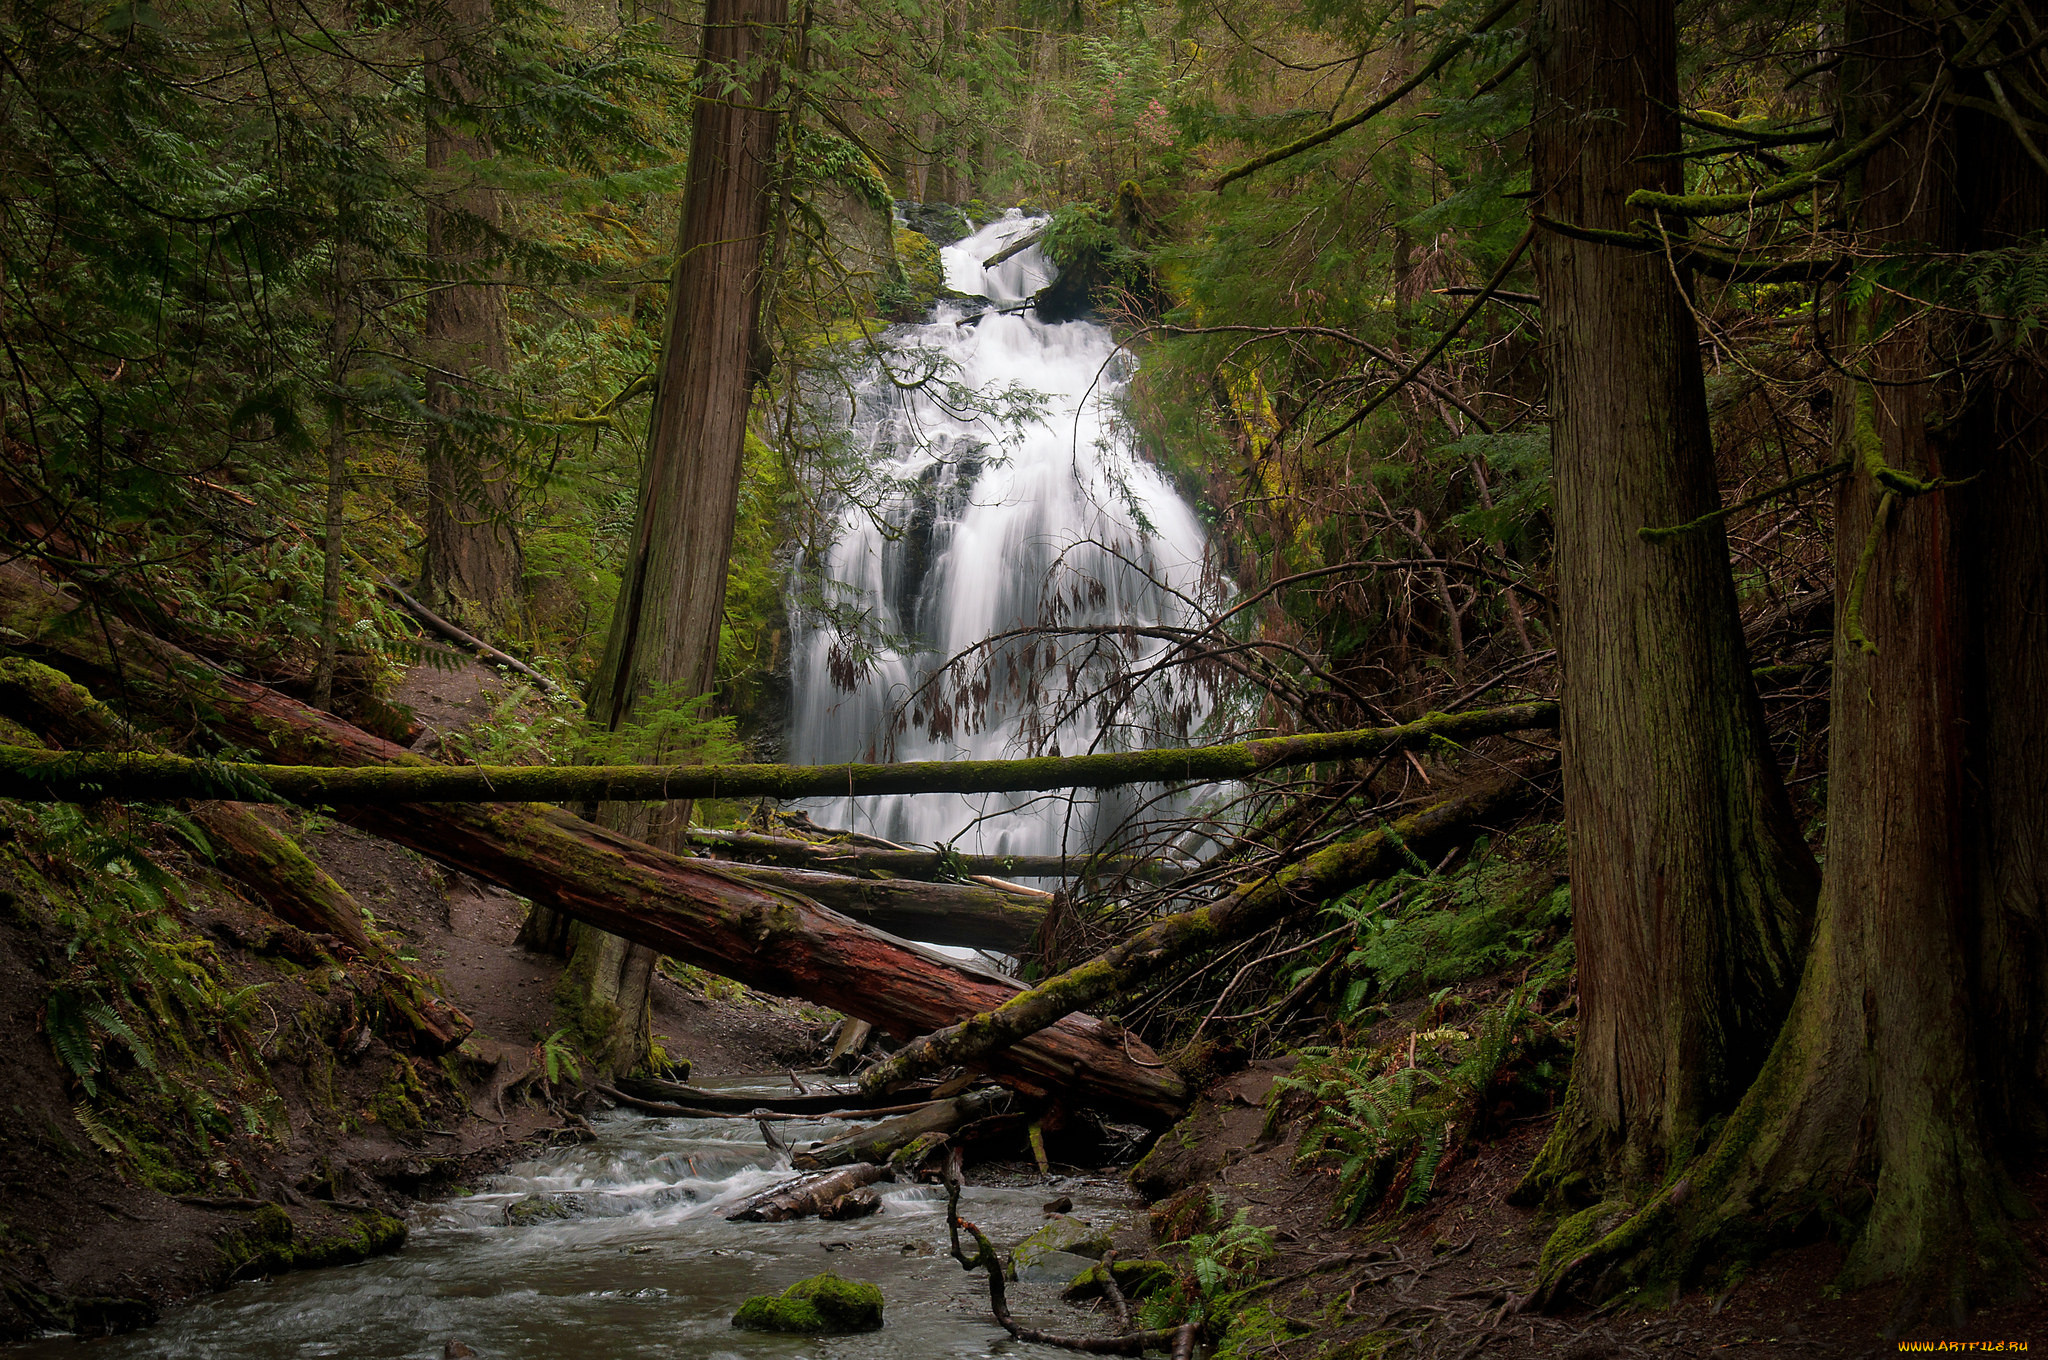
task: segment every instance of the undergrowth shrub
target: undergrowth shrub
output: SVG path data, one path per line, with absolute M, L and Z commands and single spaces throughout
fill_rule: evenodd
M 1466 1029 L 1442 1024 L 1440 1012 L 1457 999 L 1448 995 L 1426 1010 L 1419 1024 L 1374 1047 L 1317 1047 L 1304 1049 L 1296 1071 L 1275 1083 L 1271 1108 L 1274 1119 L 1307 1103 L 1314 1109 L 1296 1155 L 1303 1165 L 1335 1160 L 1338 1177 L 1334 1212 L 1347 1225 L 1385 1202 L 1407 1210 L 1423 1204 L 1442 1173 L 1466 1144 L 1490 1134 L 1519 1113 L 1543 1108 L 1561 1087 L 1568 1068 L 1559 1023 L 1532 1008 L 1526 986 L 1481 1011 Z

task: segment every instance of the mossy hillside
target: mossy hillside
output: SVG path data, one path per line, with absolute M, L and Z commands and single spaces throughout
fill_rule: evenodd
M 884 1300 L 880 1289 L 871 1283 L 847 1280 L 829 1271 L 791 1285 L 779 1295 L 761 1295 L 748 1298 L 733 1317 L 732 1325 L 743 1329 L 815 1335 L 846 1334 L 879 1330 L 883 1325 Z

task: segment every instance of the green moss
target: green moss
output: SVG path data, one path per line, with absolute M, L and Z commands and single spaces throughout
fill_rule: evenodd
M 1113 1263 L 1114 1276 L 1120 1290 L 1127 1298 L 1142 1299 L 1166 1287 L 1176 1277 L 1173 1268 L 1162 1260 L 1118 1260 Z M 1103 1296 L 1105 1265 L 1097 1264 L 1075 1276 L 1065 1289 L 1062 1297 L 1069 1301 L 1082 1301 Z
M 1537 1272 L 1539 1282 L 1553 1279 L 1566 1266 L 1583 1254 L 1632 1215 L 1633 1207 L 1622 1200 L 1608 1200 L 1570 1216 L 1560 1222 L 1541 1251 Z
M 378 1122 L 395 1132 L 417 1133 L 423 1129 L 426 1121 L 422 1107 L 431 1105 L 431 1099 L 411 1061 L 403 1056 L 394 1058 L 392 1069 L 385 1082 L 370 1102 L 370 1111 Z
M 883 1326 L 884 1299 L 878 1287 L 868 1282 L 849 1281 L 829 1271 L 789 1286 L 780 1296 L 761 1295 L 747 1299 L 732 1319 L 732 1326 L 753 1330 L 812 1334 L 845 1334 L 878 1330 Z
M 407 1230 L 403 1222 L 383 1214 L 368 1214 L 337 1234 L 309 1241 L 300 1239 L 292 1218 L 280 1207 L 272 1203 L 256 1211 L 247 1229 L 224 1240 L 220 1249 L 221 1264 L 229 1278 L 250 1278 L 293 1270 L 350 1264 L 398 1249 L 406 1240 Z
M 945 273 L 938 247 L 926 235 L 905 227 L 896 231 L 894 240 L 898 262 L 908 287 L 925 304 L 945 290 Z
M 1253 1357 L 1270 1355 L 1287 1342 L 1309 1334 L 1313 1328 L 1282 1316 L 1263 1304 L 1252 1304 L 1232 1319 L 1214 1355 L 1214 1360 L 1249 1360 Z

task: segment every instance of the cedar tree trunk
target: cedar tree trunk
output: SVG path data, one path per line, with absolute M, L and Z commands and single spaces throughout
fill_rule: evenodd
M 592 722 L 612 731 L 646 716 L 651 701 L 670 706 L 710 692 L 714 678 L 749 407 L 758 369 L 764 245 L 769 224 L 777 123 L 777 38 L 787 19 L 787 0 L 708 0 L 689 163 L 668 319 L 635 527 L 604 658 L 591 686 L 589 712 Z M 647 948 L 586 930 L 576 942 L 565 989 L 597 1062 L 609 1072 L 630 1071 L 648 1052 L 647 994 L 657 956 Z M 602 824 L 667 850 L 684 849 L 690 804 L 677 801 L 654 805 L 612 802 L 598 810 Z M 635 756 L 658 764 L 685 754 L 664 745 Z M 529 934 L 546 935 L 554 926 L 542 917 Z
M 436 14 L 442 29 L 427 40 L 428 93 L 442 106 L 442 116 L 428 122 L 424 149 L 427 168 L 437 182 L 426 212 L 427 251 L 448 280 L 428 293 L 425 304 L 426 403 L 433 418 L 426 449 L 427 503 L 421 590 L 424 600 L 456 619 L 484 629 L 504 622 L 515 607 L 522 564 L 511 521 L 512 476 L 491 419 L 489 390 L 509 369 L 508 313 L 501 288 L 471 277 L 493 250 L 503 211 L 498 192 L 477 182 L 475 168 L 493 154 L 484 139 L 451 125 L 476 93 L 464 75 L 464 55 L 491 41 L 492 0 L 450 0 Z
M 1714 1148 L 1640 1215 L 1579 1251 L 1547 1253 L 1545 1291 L 1588 1285 L 1599 1295 L 1644 1279 L 1683 1281 L 1754 1255 L 1816 1222 L 1853 1225 L 1841 1285 L 1903 1280 L 1895 1324 L 1942 1304 L 1953 1315 L 2026 1283 L 2009 1218 L 2025 1212 L 2005 1173 L 2040 1145 L 2044 903 L 2048 903 L 2048 630 L 2041 603 L 2048 588 L 2048 457 L 2042 449 L 2048 390 L 2039 353 L 2022 338 L 1882 290 L 1838 309 L 1837 437 L 1855 465 L 1838 496 L 1836 637 L 1830 740 L 1827 870 L 1808 964 L 1783 1034 Z M 1871 158 L 1850 186 L 1849 216 L 1859 253 L 1954 254 L 2016 246 L 2048 224 L 2048 181 L 1997 119 L 1937 105 Z M 1842 88 L 1848 138 L 1882 121 L 1940 69 L 1934 25 L 1871 6 L 1852 6 Z
M 1818 874 L 1792 819 L 1751 681 L 1720 524 L 1652 545 L 1637 530 L 1691 521 L 1719 504 L 1696 330 L 1684 294 L 1663 257 L 1545 232 L 1537 250 L 1553 422 L 1566 817 L 1580 977 L 1580 1039 L 1568 1105 L 1523 1194 L 1583 1200 L 1604 1184 L 1654 1184 L 1666 1166 L 1695 1152 L 1704 1126 L 1740 1098 L 1786 1011 L 1805 943 Z M 1544 0 L 1535 33 L 1537 107 L 1530 152 L 1540 215 L 1595 230 L 1628 227 L 1630 191 L 1679 187 L 1679 162 L 1641 159 L 1679 147 L 1674 5 Z

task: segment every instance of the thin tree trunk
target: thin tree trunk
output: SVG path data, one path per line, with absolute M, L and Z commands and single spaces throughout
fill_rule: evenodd
M 589 717 L 612 732 L 711 691 L 715 675 L 727 573 L 752 391 L 761 366 L 760 307 L 776 148 L 779 43 L 788 0 L 707 0 L 690 155 L 662 357 L 634 532 L 604 657 L 589 693 Z M 645 948 L 578 931 L 569 973 L 590 1055 L 606 1073 L 630 1072 L 649 1052 L 647 995 L 657 957 Z M 682 849 L 691 804 L 678 799 L 660 806 L 613 802 L 598 809 L 602 824 L 668 850 Z M 687 755 L 662 739 L 640 757 L 660 764 Z M 530 924 L 529 937 L 555 936 L 560 927 L 544 918 Z
M 349 413 L 344 398 L 344 383 L 347 375 L 346 342 L 343 308 L 338 289 L 331 331 L 330 410 L 326 452 L 326 480 L 322 546 L 323 556 L 322 600 L 318 655 L 310 700 L 315 708 L 330 709 L 339 656 L 345 498 L 347 483 L 347 421 Z
M 1668 1164 L 1693 1154 L 1702 1131 L 1741 1096 L 1786 1012 L 1806 940 L 1817 874 L 1789 810 L 1752 686 L 1720 524 L 1657 546 L 1638 537 L 1640 527 L 1689 521 L 1719 506 L 1695 324 L 1664 258 L 1545 232 L 1536 251 L 1552 406 L 1567 828 L 1579 966 L 1580 1036 L 1568 1106 L 1523 1192 L 1579 1199 L 1603 1184 L 1655 1184 Z M 1679 187 L 1680 161 L 1655 158 L 1678 148 L 1675 10 L 1669 1 L 1624 7 L 1601 0 L 1545 0 L 1535 30 L 1537 107 L 1530 154 L 1541 215 L 1589 228 L 1625 229 L 1633 189 Z
M 490 0 L 450 0 L 435 13 L 443 28 L 427 40 L 426 78 L 429 95 L 443 108 L 427 125 L 423 154 L 437 191 L 426 200 L 427 253 L 449 280 L 430 290 L 425 301 L 426 404 L 433 418 L 426 449 L 427 498 L 421 593 L 431 604 L 478 628 L 503 624 L 515 606 L 522 567 L 512 520 L 512 474 L 498 433 L 491 427 L 491 388 L 509 369 L 509 317 L 501 288 L 473 276 L 495 247 L 489 238 L 502 227 L 503 209 L 498 192 L 478 182 L 475 168 L 493 155 L 487 143 L 453 125 L 462 106 L 476 96 L 463 71 L 465 53 L 491 41 L 495 14 Z

